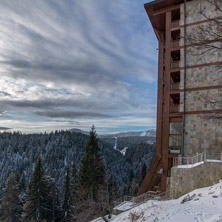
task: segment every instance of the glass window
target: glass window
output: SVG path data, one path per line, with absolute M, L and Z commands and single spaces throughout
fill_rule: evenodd
M 178 154 L 181 152 L 182 138 L 182 122 L 171 122 L 170 125 L 170 129 L 169 146 L 169 153 L 173 153 Z

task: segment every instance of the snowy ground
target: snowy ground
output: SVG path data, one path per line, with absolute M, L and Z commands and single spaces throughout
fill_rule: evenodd
M 188 222 L 222 222 L 222 181 L 219 183 L 210 187 L 198 189 L 190 193 L 179 198 L 174 200 L 164 201 L 157 201 L 151 200 L 143 204 L 116 216 L 114 216 L 108 221 L 113 222 L 129 222 L 133 221 L 142 222 Z M 141 217 L 137 220 L 132 220 L 132 217 L 137 215 Z M 96 222 L 105 221 L 100 219 L 98 219 L 94 221 Z

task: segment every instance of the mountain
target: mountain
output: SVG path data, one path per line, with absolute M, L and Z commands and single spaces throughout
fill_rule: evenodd
M 62 190 L 66 168 L 75 159 L 77 167 L 79 169 L 80 162 L 85 153 L 85 147 L 88 137 L 89 136 L 79 133 L 73 133 L 69 131 L 55 131 L 57 132 L 46 134 L 25 134 L 25 135 L 18 133 L 0 133 L 0 190 L 2 190 L 10 173 L 14 173 L 18 172 L 24 177 L 27 185 L 30 181 L 35 163 L 38 157 L 41 156 L 44 168 L 47 174 L 53 176 L 57 182 L 58 187 Z M 131 168 L 124 156 L 119 151 L 113 150 L 113 147 L 103 141 L 99 141 L 99 144 L 107 176 L 113 175 L 118 185 L 123 188 L 127 182 L 128 176 L 128 172 Z
M 141 136 L 141 137 L 145 136 L 152 137 L 156 137 L 156 130 L 152 130 L 154 129 L 150 130 L 149 130 L 137 132 L 125 132 L 121 133 L 109 134 L 99 135 L 99 138 L 103 138 L 106 137 L 104 138 L 112 137 L 110 138 L 117 137 L 130 137 Z
M 150 130 L 135 132 L 125 132 L 110 134 L 102 134 L 97 136 L 100 138 L 107 138 L 124 137 L 139 136 L 143 137 L 144 136 L 152 137 L 156 137 L 156 130 L 152 129 Z M 69 131 L 77 133 L 81 133 L 87 135 L 89 135 L 89 132 L 81 130 L 82 129 L 75 128 L 71 128 L 73 129 L 69 129 Z
M 156 130 L 151 129 L 151 130 L 142 131 L 136 132 L 127 132 L 111 134 L 106 134 L 98 135 L 98 138 L 104 142 L 109 144 L 116 150 L 122 151 L 121 152 L 124 156 L 125 154 L 127 149 L 132 146 L 143 143 L 144 144 L 154 144 L 156 140 Z M 75 128 L 69 130 L 72 132 L 81 133 L 87 135 L 89 135 L 89 133 L 85 131 Z
M 104 142 L 110 144 L 115 150 L 119 150 L 121 151 L 127 147 L 128 150 L 129 148 L 137 145 L 138 144 L 150 144 L 150 145 L 154 144 L 156 139 L 155 137 L 143 136 L 144 137 L 138 136 L 131 136 L 127 137 L 103 137 L 99 139 Z
M 81 130 L 82 129 L 75 128 L 69 129 L 70 132 L 77 133 L 81 133 L 85 135 L 89 135 L 89 132 Z
M 67 131 L 56 131 L 51 133 L 35 134 L 7 133 L 0 133 L 0 195 L 1 197 L 1 192 L 5 186 L 5 182 L 10 174 L 18 172 L 25 180 L 26 186 L 30 182 L 35 163 L 38 157 L 41 156 L 45 172 L 55 178 L 60 191 L 62 189 L 64 182 L 64 176 L 68 165 L 75 159 L 77 168 L 78 170 L 82 158 L 85 153 L 85 147 L 88 136 L 82 133 Z M 126 185 L 129 177 L 129 173 L 132 169 L 135 175 L 140 175 L 142 166 L 145 162 L 148 167 L 155 152 L 155 144 L 151 145 L 147 143 L 139 143 L 135 144 L 135 142 L 130 145 L 130 140 L 127 142 L 129 149 L 126 150 L 125 156 L 117 150 L 113 149 L 113 145 L 103 139 L 99 139 L 99 144 L 104 164 L 107 177 L 108 179 L 112 174 L 117 184 L 123 189 Z

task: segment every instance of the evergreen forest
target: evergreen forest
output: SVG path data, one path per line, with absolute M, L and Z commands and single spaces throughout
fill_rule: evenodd
M 145 142 L 134 143 L 129 146 L 124 156 L 119 150 L 113 149 L 113 146 L 105 140 L 97 138 L 95 129 L 93 126 L 89 135 L 67 131 L 56 131 L 51 133 L 37 134 L 23 134 L 18 132 L 10 133 L 0 133 L 0 140 L 0 221 L 48 221 L 77 221 L 82 222 L 111 213 L 114 201 L 124 195 L 136 195 L 143 179 L 147 168 L 151 161 L 155 151 L 155 144 L 149 144 Z

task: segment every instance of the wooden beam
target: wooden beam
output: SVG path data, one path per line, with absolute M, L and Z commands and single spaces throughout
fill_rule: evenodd
M 159 55 L 158 74 L 158 91 L 157 110 L 157 122 L 156 141 L 156 154 L 160 156 L 161 156 L 162 144 L 162 134 L 163 128 L 162 130 L 163 124 L 162 125 L 163 113 L 163 80 L 164 76 L 163 72 L 164 72 L 163 66 L 164 60 L 164 43 L 163 41 L 159 41 Z M 162 40 L 163 38 L 163 32 L 161 38 Z
M 178 5 L 173 5 L 169 6 L 154 10 L 153 12 L 153 16 L 155 16 L 166 13 L 167 12 L 181 8 L 180 7 L 179 3 Z
M 158 30 L 155 28 L 154 27 L 154 31 L 159 41 L 159 42 L 163 42 L 164 38 L 163 40 L 163 33 Z
M 140 195 L 148 191 L 148 190 L 150 186 L 151 181 L 154 176 L 156 170 L 160 161 L 161 157 L 157 155 L 155 155 L 150 165 L 143 182 L 137 195 Z
M 166 24 L 165 40 L 166 38 L 165 47 L 165 71 L 164 78 L 165 82 L 164 93 L 164 117 L 163 128 L 162 147 L 162 162 L 163 172 L 161 182 L 161 192 L 162 192 L 166 191 L 166 184 L 168 168 L 168 157 L 169 137 L 169 121 L 170 101 L 170 81 L 171 61 L 171 11 L 170 11 L 166 13 Z

